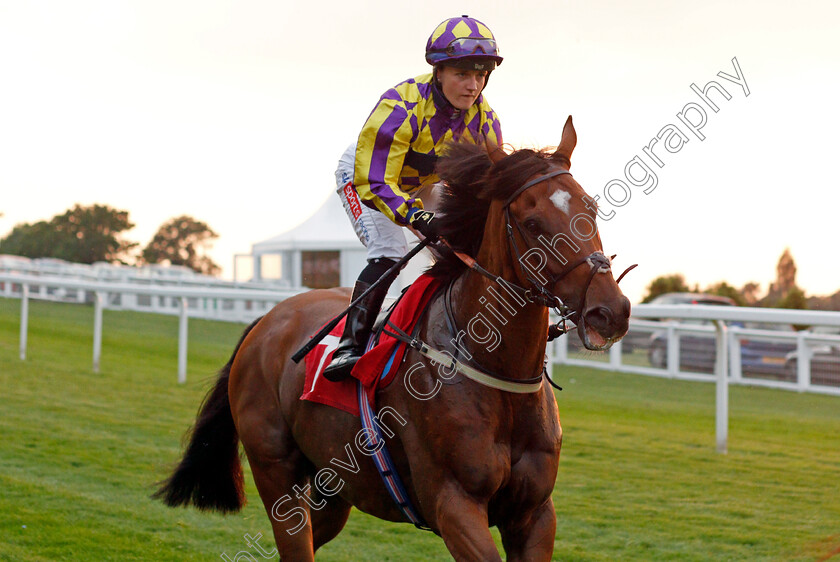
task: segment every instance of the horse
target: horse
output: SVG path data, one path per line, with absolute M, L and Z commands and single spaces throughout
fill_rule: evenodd
M 452 372 L 411 346 L 393 383 L 375 392 L 387 448 L 411 502 L 428 529 L 439 535 L 455 560 L 502 560 L 488 528 L 497 526 L 508 560 L 551 560 L 555 540 L 556 516 L 552 496 L 557 476 L 562 435 L 555 396 L 544 370 L 550 307 L 561 307 L 588 349 L 605 350 L 627 333 L 630 305 L 613 276 L 595 225 L 597 207 L 569 172 L 577 137 L 569 116 L 556 151 L 521 149 L 508 154 L 473 145 L 455 144 L 436 168 L 444 186 L 439 208 L 440 234 L 449 246 L 440 247 L 429 273 L 446 285 L 421 315 L 414 337 L 468 368 Z M 182 461 L 154 495 L 172 506 L 193 504 L 201 510 L 238 511 L 245 501 L 239 443 L 243 445 L 282 560 L 313 560 L 317 549 L 340 534 L 353 507 L 387 521 L 406 522 L 404 512 L 393 502 L 366 451 L 359 418 L 338 409 L 300 399 L 304 383 L 304 366 L 289 359 L 318 329 L 348 306 L 348 289 L 313 290 L 285 300 L 247 328 L 202 405 Z M 489 386 L 463 374 L 471 369 L 485 374 Z

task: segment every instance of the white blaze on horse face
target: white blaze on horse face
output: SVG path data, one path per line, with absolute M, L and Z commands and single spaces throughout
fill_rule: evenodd
M 569 213 L 569 201 L 572 195 L 561 189 L 559 189 L 550 196 L 549 198 L 557 208 L 563 212 L 568 215 Z

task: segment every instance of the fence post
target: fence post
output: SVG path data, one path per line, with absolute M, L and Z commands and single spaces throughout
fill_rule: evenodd
M 622 340 L 620 340 L 612 345 L 609 350 L 609 363 L 611 368 L 615 370 L 620 370 L 622 365 L 621 363 L 622 357 Z
M 735 383 L 739 383 L 742 379 L 741 341 L 738 336 L 739 330 L 736 326 L 728 330 L 728 350 L 730 351 L 729 360 L 730 378 Z
M 556 344 L 554 351 L 555 361 L 560 364 L 566 364 L 568 361 L 568 335 L 564 335 L 556 339 L 552 343 Z
M 669 320 L 667 327 L 666 365 L 667 371 L 670 377 L 676 377 L 678 373 L 680 364 L 679 341 L 676 331 L 676 324 L 673 320 Z
M 188 301 L 186 297 L 180 297 L 179 327 L 179 340 L 178 363 L 178 382 L 182 384 L 186 382 L 187 354 L 188 320 Z
M 797 333 L 797 359 L 796 363 L 797 387 L 800 392 L 807 390 L 810 384 L 811 376 L 810 370 L 811 356 L 811 352 L 805 338 L 806 332 L 801 331 Z
M 21 314 L 20 335 L 19 354 L 20 360 L 26 360 L 28 325 L 29 303 L 29 284 L 23 283 L 21 289 Z
M 716 332 L 716 364 L 715 368 L 716 374 L 716 441 L 718 453 L 727 453 L 728 431 L 728 385 L 727 328 L 725 322 L 721 320 L 715 320 Z
M 102 340 L 103 295 L 101 291 L 94 292 L 94 323 L 93 346 L 93 372 L 97 375 L 100 371 L 100 367 Z

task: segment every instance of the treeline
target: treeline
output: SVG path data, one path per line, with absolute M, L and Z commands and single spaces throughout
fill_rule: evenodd
M 840 310 L 840 290 L 829 296 L 806 296 L 805 292 L 796 284 L 796 265 L 789 249 L 785 249 L 778 262 L 776 280 L 770 284 L 766 294 L 760 295 L 760 283 L 750 282 L 739 288 L 733 287 L 723 280 L 701 289 L 698 283 L 691 289 L 682 274 L 673 274 L 657 277 L 647 287 L 643 303 L 649 302 L 654 298 L 662 294 L 674 292 L 691 292 L 712 294 L 731 298 L 740 306 L 820 310 Z
M 103 205 L 82 206 L 78 204 L 65 212 L 47 220 L 16 225 L 10 233 L 0 240 L 0 254 L 8 254 L 34 258 L 57 258 L 72 262 L 90 264 L 97 262 L 117 263 L 131 265 L 157 264 L 186 266 L 201 274 L 218 275 L 222 269 L 205 254 L 218 235 L 205 223 L 186 215 L 175 217 L 162 224 L 148 244 L 140 250 L 140 244 L 126 239 L 123 234 L 134 227 L 127 211 L 119 210 Z

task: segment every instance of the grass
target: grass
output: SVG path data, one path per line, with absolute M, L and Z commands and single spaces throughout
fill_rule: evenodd
M 106 310 L 101 374 L 92 374 L 92 307 L 31 301 L 28 360 L 18 360 L 19 300 L 0 300 L 0 560 L 207 560 L 248 550 L 244 536 L 262 534 L 261 545 L 271 549 L 271 529 L 246 468 L 247 492 L 251 502 L 241 513 L 226 517 L 167 507 L 147 497 L 180 454 L 180 442 L 215 371 L 227 360 L 244 326 L 191 319 L 187 385 L 177 385 L 177 318 Z M 619 374 L 580 368 L 564 368 L 556 377 L 565 390 L 557 394 L 565 440 L 554 499 L 558 517 L 555 560 L 822 560 L 840 552 L 840 398 L 745 387 L 731 387 L 729 454 L 714 453 L 714 385 Z M 319 551 L 319 560 L 449 560 L 441 539 L 410 527 L 383 522 L 354 511 L 342 535 Z

